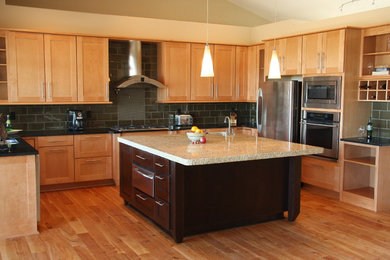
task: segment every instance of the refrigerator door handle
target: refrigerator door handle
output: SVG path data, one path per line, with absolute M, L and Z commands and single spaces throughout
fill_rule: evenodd
M 263 120 L 262 122 L 263 110 L 263 93 L 261 88 L 259 88 L 258 91 L 257 99 L 256 116 L 256 122 L 258 134 L 260 134 L 262 130 L 262 126 Z

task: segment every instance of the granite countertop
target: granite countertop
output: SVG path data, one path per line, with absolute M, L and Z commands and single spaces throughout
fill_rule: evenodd
M 358 143 L 371 145 L 378 146 L 390 146 L 390 139 L 388 138 L 372 137 L 374 138 L 368 139 L 365 137 L 352 137 L 350 138 L 342 138 L 341 141 Z
M 208 142 L 204 144 L 192 144 L 185 134 L 176 134 L 172 135 L 164 134 L 151 136 L 129 136 L 117 138 L 120 143 L 126 144 L 145 151 L 178 163 L 188 166 L 243 161 L 276 158 L 297 156 L 315 154 L 323 152 L 323 148 L 282 141 L 255 136 L 250 136 L 243 134 L 237 134 L 233 136 L 227 136 L 208 134 L 206 137 Z
M 34 155 L 38 154 L 38 151 L 36 150 L 21 138 L 16 138 L 16 140 L 20 143 L 11 145 L 9 149 L 7 145 L 0 145 L 0 157 L 15 156 Z

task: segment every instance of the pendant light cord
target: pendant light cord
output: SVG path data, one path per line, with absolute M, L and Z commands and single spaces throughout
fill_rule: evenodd
M 274 25 L 276 25 L 277 8 L 277 0 L 275 0 L 274 11 Z M 276 50 L 276 36 L 274 36 L 274 50 Z
M 209 0 L 207 0 L 206 3 L 207 7 L 206 5 L 206 15 L 207 13 L 206 18 L 206 43 L 208 46 L 208 39 L 209 35 L 208 37 L 209 25 L 208 27 L 209 19 Z

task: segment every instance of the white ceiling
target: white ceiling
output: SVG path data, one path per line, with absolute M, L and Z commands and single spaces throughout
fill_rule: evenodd
M 262 17 L 273 22 L 275 18 L 275 9 L 276 11 L 276 17 L 277 21 L 280 21 L 288 19 L 293 19 L 313 21 L 319 20 L 351 14 L 382 8 L 390 6 L 390 0 L 227 0 Z M 344 4 L 343 10 L 341 12 L 339 7 Z

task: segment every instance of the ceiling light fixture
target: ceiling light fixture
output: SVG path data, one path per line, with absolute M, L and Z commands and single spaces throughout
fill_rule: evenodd
M 207 9 L 206 7 L 207 13 L 206 33 L 206 44 L 203 57 L 201 71 L 201 77 L 214 77 L 214 75 L 213 64 L 210 50 L 208 42 L 208 23 L 209 9 L 208 0 L 207 1 Z
M 340 12 L 343 12 L 343 10 L 345 6 L 355 2 L 361 1 L 359 0 L 350 0 L 348 1 L 347 1 L 341 4 L 339 7 Z M 368 0 L 372 2 L 370 3 L 373 5 L 375 5 L 375 0 Z
M 268 79 L 279 79 L 281 78 L 280 71 L 280 66 L 276 49 L 276 40 L 274 37 L 274 47 L 272 53 L 269 69 Z M 278 1 L 275 1 L 275 9 L 274 24 L 276 24 L 276 14 L 277 6 L 276 2 Z

